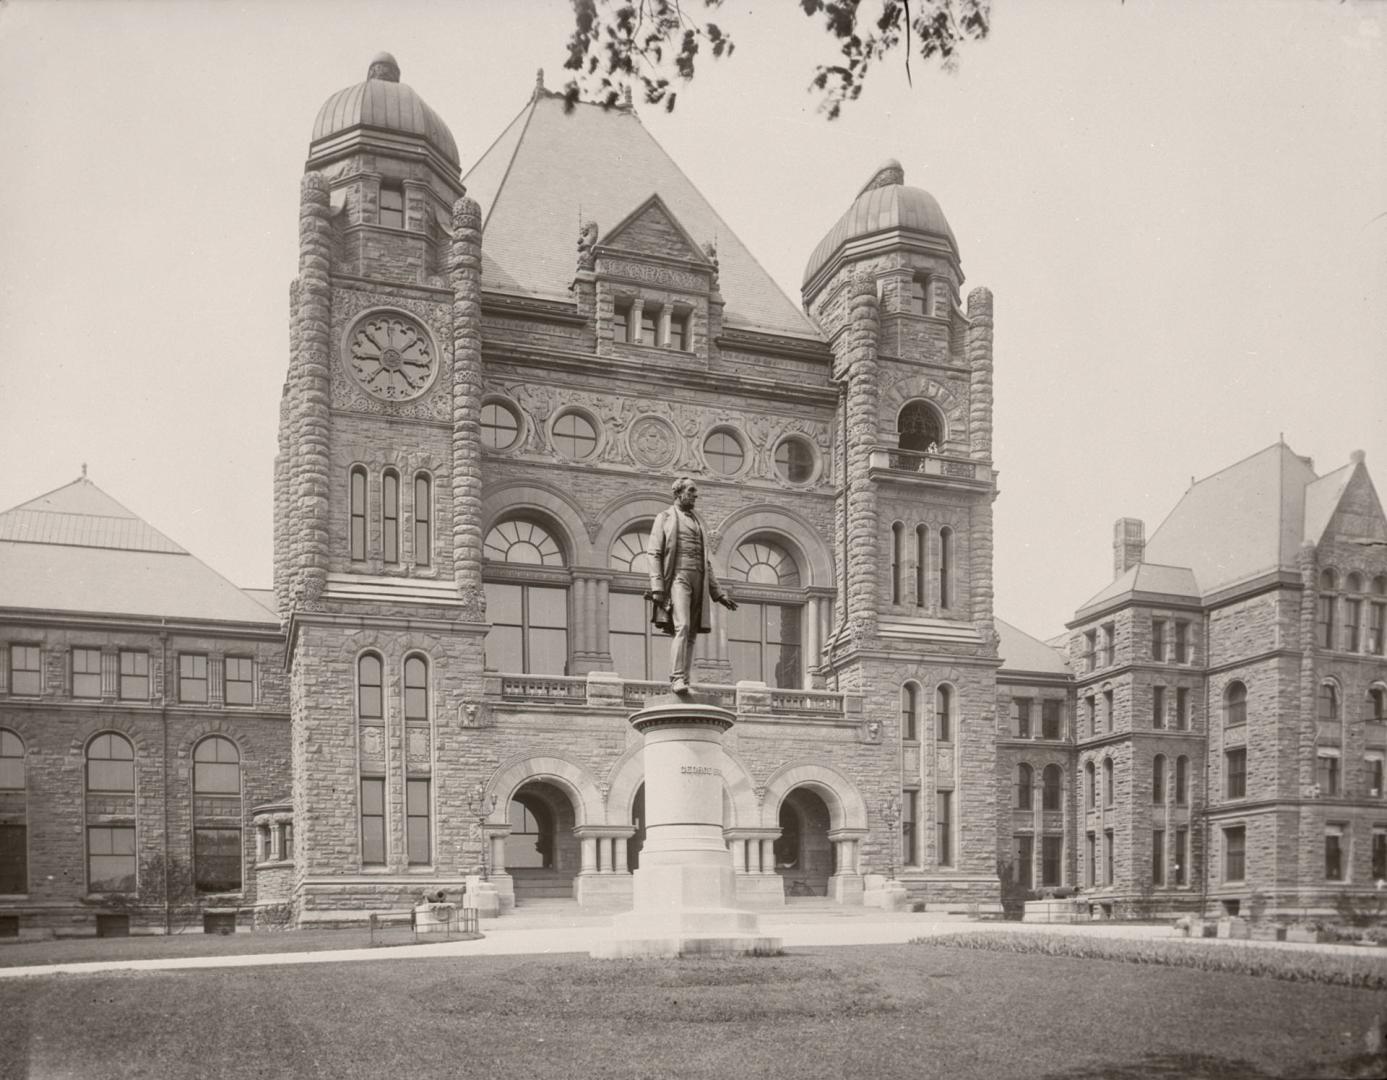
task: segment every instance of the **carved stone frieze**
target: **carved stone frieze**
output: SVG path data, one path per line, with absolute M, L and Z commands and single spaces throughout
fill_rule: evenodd
M 336 361 L 332 366 L 331 389 L 332 407 L 370 414 L 447 422 L 451 415 L 450 387 L 452 366 L 449 350 L 438 344 L 451 339 L 451 317 L 448 303 L 395 294 L 387 295 L 379 291 L 366 292 L 353 289 L 333 289 L 332 308 L 332 340 L 338 345 Z M 391 401 L 381 400 L 365 392 L 347 370 L 351 350 L 345 340 L 361 315 L 375 309 L 402 311 L 414 317 L 431 335 L 437 373 L 426 392 L 417 398 L 407 401 Z

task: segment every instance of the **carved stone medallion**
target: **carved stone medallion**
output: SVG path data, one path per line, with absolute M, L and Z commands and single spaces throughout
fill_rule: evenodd
M 403 402 L 419 398 L 430 389 L 438 371 L 437 355 L 430 334 L 418 321 L 401 311 L 377 311 L 363 316 L 349 330 L 344 345 L 344 364 L 352 378 L 367 394 L 384 401 Z
M 631 453 L 637 462 L 652 469 L 666 466 L 674 457 L 677 445 L 674 429 L 667 421 L 657 416 L 647 415 L 636 420 L 631 426 L 628 438 Z

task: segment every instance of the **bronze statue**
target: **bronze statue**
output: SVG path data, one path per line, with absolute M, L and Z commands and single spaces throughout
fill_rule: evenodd
M 719 585 L 709 563 L 703 525 L 694 511 L 698 490 L 691 477 L 682 476 L 673 481 L 674 504 L 656 517 L 652 527 L 647 553 L 650 561 L 650 597 L 653 603 L 652 624 L 671 636 L 671 688 L 675 694 L 688 693 L 696 635 L 709 632 L 707 613 L 709 598 L 734 611 L 738 605 Z

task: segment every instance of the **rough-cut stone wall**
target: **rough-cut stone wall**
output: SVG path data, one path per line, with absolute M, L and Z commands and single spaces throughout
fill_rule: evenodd
M 842 363 L 848 379 L 847 420 L 848 451 L 845 472 L 847 498 L 846 607 L 843 620 L 862 638 L 875 634 L 879 583 L 877 495 L 868 473 L 870 453 L 875 443 L 878 387 L 877 349 L 878 309 L 875 287 L 870 277 L 863 273 L 852 280 L 850 322 L 842 340 Z
M 456 201 L 453 212 L 453 236 L 450 254 L 450 282 L 454 291 L 453 316 L 453 351 L 452 506 L 453 570 L 465 617 L 474 622 L 484 618 L 485 604 L 481 580 L 482 535 L 480 414 L 485 375 L 482 357 L 481 312 L 481 214 L 477 202 L 465 196 Z

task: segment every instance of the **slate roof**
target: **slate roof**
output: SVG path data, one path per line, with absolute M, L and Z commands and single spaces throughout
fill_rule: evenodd
M 1081 606 L 1080 611 L 1097 606 L 1130 592 L 1154 593 L 1198 600 L 1201 594 L 1195 575 L 1189 568 L 1151 564 L 1143 562 L 1131 568 Z
M 945 238 L 957 255 L 957 242 L 937 200 L 925 190 L 900 184 L 889 184 L 864 190 L 818 244 L 807 262 L 802 282 L 807 286 L 839 249 L 853 240 L 879 233 L 899 230 L 919 232 Z
M 83 477 L 71 483 L 0 514 L 0 605 L 9 608 L 260 624 L 277 624 L 277 616 L 254 597 L 241 590 Z
M 1303 540 L 1319 544 L 1355 471 L 1352 462 L 1310 483 L 1305 490 L 1304 523 Z
M 372 128 L 405 133 L 419 137 L 431 144 L 446 160 L 456 166 L 459 162 L 458 148 L 453 135 L 438 114 L 407 84 L 376 76 L 369 76 L 366 80 L 336 92 L 326 100 L 315 118 L 310 145 L 357 128 Z M 385 58 L 394 66 L 394 59 L 383 53 L 373 63 Z
M 579 218 L 596 221 L 603 235 L 653 195 L 658 194 L 684 229 L 700 244 L 716 240 L 719 262 L 719 281 L 726 326 L 801 338 L 822 339 L 817 329 L 777 284 L 643 126 L 634 111 L 581 104 L 565 115 L 561 96 L 539 92 L 463 178 L 469 194 L 481 204 L 484 224 L 482 285 L 488 291 L 569 302 L 575 271 Z
M 1003 662 L 1001 672 L 1028 672 L 1061 675 L 1067 675 L 1071 673 L 1063 653 L 1058 649 L 1022 631 L 999 618 L 994 618 L 994 625 L 999 637 L 998 650 Z

